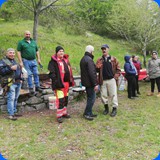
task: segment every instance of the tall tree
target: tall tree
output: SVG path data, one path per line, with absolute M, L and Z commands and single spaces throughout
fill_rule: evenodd
M 146 51 L 150 44 L 157 41 L 158 40 L 160 40 L 160 12 L 158 7 L 153 1 L 147 0 L 149 1 L 143 0 L 129 0 L 131 1 L 125 0 L 120 0 L 113 6 L 111 16 L 109 17 L 109 21 L 111 28 L 110 28 L 112 32 L 114 32 L 124 38 L 136 47 L 142 50 L 144 58 L 144 66 L 146 66 Z M 126 6 L 127 3 L 127 8 Z
M 56 6 L 56 3 L 61 0 L 17 0 L 17 1 L 30 11 L 33 12 L 34 18 L 33 32 L 33 36 L 34 40 L 38 41 L 37 40 L 38 36 L 38 30 L 37 32 L 39 21 L 39 17 L 42 12 L 47 9 L 51 7 Z

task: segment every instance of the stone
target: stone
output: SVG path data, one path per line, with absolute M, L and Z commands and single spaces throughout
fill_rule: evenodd
M 47 101 L 48 101 L 48 98 L 54 96 L 54 94 L 47 94 L 49 95 L 44 95 L 44 100 Z
M 53 90 L 51 89 L 44 89 L 42 92 L 43 95 L 48 94 L 53 94 Z
M 39 103 L 41 104 L 37 104 L 33 106 L 38 110 L 42 110 L 47 108 L 47 105 L 44 103 Z
M 1 105 L 1 111 L 3 112 L 7 112 L 7 105 Z
M 32 111 L 36 111 L 36 108 L 34 108 L 30 106 L 26 105 L 24 108 L 24 111 L 31 112 Z
M 34 96 L 34 97 L 29 98 L 26 102 L 27 105 L 38 104 L 43 102 L 43 99 L 39 98 Z

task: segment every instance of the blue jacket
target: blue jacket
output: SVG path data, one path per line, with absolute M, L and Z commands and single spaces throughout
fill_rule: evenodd
M 136 75 L 136 71 L 132 64 L 131 64 L 130 60 L 130 56 L 128 55 L 127 54 L 124 58 L 125 62 L 124 67 L 125 75 L 128 76 L 132 75 Z

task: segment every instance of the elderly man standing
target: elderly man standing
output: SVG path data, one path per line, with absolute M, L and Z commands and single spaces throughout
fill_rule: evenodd
M 96 97 L 96 93 L 94 92 L 99 90 L 98 89 L 97 80 L 96 67 L 93 60 L 94 56 L 93 54 L 94 50 L 94 47 L 90 45 L 88 45 L 87 47 L 86 45 L 85 53 L 80 62 L 81 76 L 81 81 L 82 85 L 86 87 L 87 98 L 87 102 L 85 110 L 83 115 L 85 119 L 89 120 L 93 120 L 97 115 L 93 114 L 92 112 L 92 108 L 94 104 Z
M 19 114 L 17 114 L 17 103 L 21 87 L 22 79 L 22 72 L 20 67 L 14 59 L 15 57 L 15 51 L 13 48 L 9 48 L 7 51 L 6 57 L 1 60 L 0 61 L 0 73 L 1 79 L 0 77 L 1 85 L 1 86 L 5 88 L 7 87 L 6 94 L 7 92 L 7 108 L 9 115 L 9 117 L 7 117 L 11 120 L 17 120 L 17 116 L 22 116 Z
M 108 98 L 108 96 L 110 96 L 112 101 L 112 107 L 113 107 L 112 111 L 110 115 L 112 117 L 116 116 L 117 112 L 118 103 L 117 92 L 117 85 L 116 81 L 117 81 L 121 71 L 119 64 L 119 63 L 116 58 L 110 55 L 109 54 L 109 46 L 106 44 L 105 44 L 101 46 L 102 53 L 103 53 L 102 57 L 100 57 L 97 61 L 96 65 L 98 73 L 99 73 L 98 76 L 99 83 L 101 87 L 101 90 L 100 88 L 102 102 L 104 105 L 105 110 L 104 110 L 103 114 L 106 115 L 109 113 Z
M 40 64 L 41 63 L 40 56 L 38 49 L 38 47 L 35 41 L 30 37 L 31 35 L 30 31 L 25 31 L 25 36 L 23 40 L 19 41 L 17 48 L 18 53 L 18 57 L 20 64 L 21 67 L 23 67 L 23 64 L 28 73 L 28 85 L 30 93 L 30 94 L 34 94 L 33 84 L 32 79 L 32 74 L 34 78 L 35 88 L 36 86 L 35 91 L 37 91 L 41 92 L 43 90 L 40 87 L 38 72 L 38 67 L 36 59 L 37 56 L 38 64 Z

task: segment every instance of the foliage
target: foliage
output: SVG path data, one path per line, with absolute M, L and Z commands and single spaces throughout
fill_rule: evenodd
M 124 0 L 118 0 L 115 4 L 112 9 L 112 12 L 109 18 L 110 28 L 111 31 L 119 35 L 129 41 L 134 46 L 142 51 L 143 51 L 144 56 L 146 57 L 146 52 L 147 48 L 154 49 L 155 45 L 153 48 L 152 44 L 160 40 L 160 12 L 155 3 L 149 1 L 143 0 L 139 1 L 131 0 L 130 1 Z M 126 3 L 128 4 L 126 8 Z
M 106 30 L 107 23 L 106 19 L 107 19 L 113 5 L 114 5 L 114 1 L 117 1 L 115 0 L 106 1 L 98 0 L 80 0 L 82 1 L 76 0 L 75 2 L 75 6 L 72 10 L 72 11 L 75 15 L 75 17 L 79 22 L 84 21 L 86 24 L 87 29 L 95 33 L 103 34 L 106 33 L 107 29 Z

